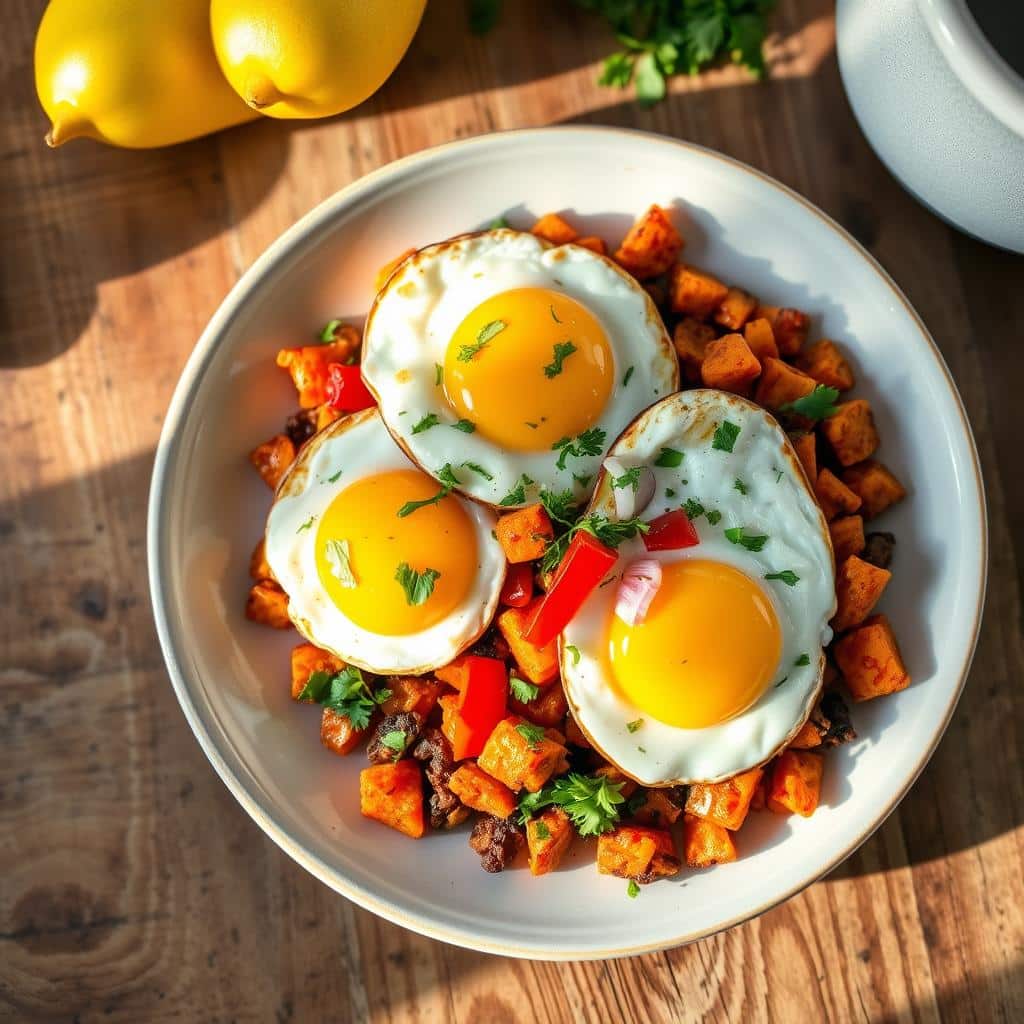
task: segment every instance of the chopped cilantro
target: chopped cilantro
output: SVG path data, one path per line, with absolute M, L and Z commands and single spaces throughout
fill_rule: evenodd
M 773 688 L 778 688 L 782 686 L 788 679 L 788 675 L 783 677 L 775 684 L 774 684 Z
M 749 487 L 741 479 L 737 478 L 734 482 L 734 489 L 738 491 L 745 496 L 749 493 Z
M 322 343 L 327 344 L 333 342 L 336 332 L 342 321 L 339 319 L 332 319 L 324 326 L 319 335 L 319 339 Z
M 669 447 L 662 447 L 659 454 L 655 460 L 654 465 L 660 468 L 677 468 L 682 464 L 684 457 L 684 453 Z
M 631 365 L 625 372 L 622 381 L 622 387 L 624 388 L 628 386 L 629 382 L 635 371 L 635 367 Z
M 327 478 L 327 483 L 332 483 L 337 482 L 341 475 L 343 471 L 339 469 L 331 476 Z
M 777 580 L 782 582 L 789 587 L 793 587 L 799 582 L 800 578 L 796 573 L 791 570 L 784 570 L 782 571 L 769 573 L 764 576 L 765 580 Z
M 677 491 L 671 488 L 666 488 L 664 493 L 666 498 L 671 499 L 677 496 Z
M 478 333 L 474 343 L 461 345 L 457 357 L 458 361 L 465 362 L 471 362 L 495 336 L 507 327 L 507 323 L 499 319 L 490 322 L 483 326 Z
M 577 646 L 573 645 L 566 645 L 564 649 L 571 656 L 573 665 L 577 665 L 581 659 L 581 654 Z
M 777 469 L 773 467 L 775 474 L 777 484 L 779 483 L 784 475 L 782 471 Z
M 438 492 L 430 498 L 406 502 L 398 511 L 398 516 L 403 518 L 411 514 L 420 508 L 432 505 L 436 505 L 450 494 L 453 488 L 462 483 L 455 475 L 450 463 L 446 463 L 437 474 L 442 486 Z
M 741 431 L 740 427 L 728 421 L 723 421 L 717 428 L 714 434 L 712 444 L 712 449 L 732 453 L 733 451 L 735 442 Z
M 460 467 L 468 469 L 489 481 L 493 481 L 494 476 L 478 463 L 468 461 L 462 463 Z
M 618 477 L 613 477 L 611 481 L 612 489 L 622 489 L 631 488 L 634 494 L 638 491 L 639 483 L 642 467 L 638 466 L 626 470 L 623 474 Z
M 705 513 L 706 509 L 701 502 L 693 498 L 687 498 L 683 507 L 689 520 L 693 520 L 698 518 Z
M 556 465 L 559 470 L 566 469 L 565 460 L 569 457 L 595 456 L 601 454 L 606 440 L 606 432 L 600 428 L 591 428 L 578 435 L 575 440 L 569 437 L 564 437 L 552 445 L 552 450 L 560 452 Z
M 408 737 L 406 732 L 402 730 L 395 730 L 385 733 L 380 739 L 380 744 L 395 752 L 396 761 L 405 751 L 408 744 Z
M 471 433 L 475 432 L 476 428 L 475 424 L 471 421 L 467 419 L 461 419 L 449 426 L 464 433 Z
M 716 510 L 707 510 L 706 517 L 709 524 L 713 526 L 718 524 L 722 517 L 722 514 Z
M 810 656 L 806 653 L 802 653 L 794 662 L 794 667 L 802 667 L 810 665 Z
M 580 836 L 596 835 L 609 831 L 619 821 L 619 806 L 626 801 L 621 792 L 624 783 L 611 781 L 605 776 L 585 776 L 575 772 L 557 779 L 536 793 L 528 793 L 520 800 L 519 807 L 520 816 L 524 823 L 537 811 L 546 806 L 559 806 L 565 811 L 575 826 Z
M 540 744 L 546 737 L 546 733 L 543 727 L 523 722 L 515 726 L 516 731 L 526 740 L 532 750 L 536 750 Z
M 509 221 L 503 216 L 498 216 L 492 220 L 487 230 L 495 230 L 510 227 Z M 495 5 L 492 0 L 492 6 L 501 6 L 499 5 Z
M 411 433 L 415 435 L 424 432 L 437 425 L 440 421 L 439 417 L 433 413 L 428 413 L 421 418 L 412 428 Z
M 819 420 L 832 415 L 837 409 L 836 402 L 839 397 L 838 389 L 819 384 L 810 393 L 780 407 L 780 412 L 797 414 L 813 420 Z
M 538 840 L 547 840 L 551 838 L 551 833 L 546 823 L 538 820 L 534 826 L 534 832 Z
M 552 304 L 549 307 L 552 319 L 556 323 L 560 324 L 563 322 L 558 316 Z
M 310 529 L 314 522 L 316 517 L 314 515 L 310 515 L 306 521 L 305 521 L 297 528 L 296 533 L 300 533 Z
M 526 502 L 525 487 L 533 483 L 529 477 L 523 474 L 514 488 L 500 500 L 499 505 L 507 507 L 508 506 L 520 505 Z
M 552 362 L 544 366 L 544 374 L 549 379 L 556 377 L 562 373 L 564 361 L 572 354 L 576 352 L 577 348 L 572 341 L 557 342 L 553 347 L 553 358 Z
M 639 895 L 641 891 L 640 886 L 635 879 L 630 879 L 627 886 L 627 894 L 629 898 L 634 899 Z
M 629 733 L 635 733 L 640 729 L 644 721 L 641 717 L 627 723 L 626 727 Z
M 372 692 L 358 668 L 347 666 L 334 676 L 327 672 L 313 672 L 299 695 L 299 700 L 312 700 L 349 719 L 354 729 L 363 731 L 368 725 L 375 706 L 391 695 L 389 691 Z
M 539 492 L 539 499 L 551 520 L 569 528 L 575 520 L 578 508 L 576 500 L 572 490 L 567 489 L 557 494 L 543 489 Z
M 513 697 L 521 703 L 526 704 L 534 700 L 539 694 L 540 690 L 539 686 L 531 683 L 515 675 L 511 675 L 509 681 L 510 690 Z
M 441 574 L 436 570 L 428 567 L 421 572 L 413 569 L 407 563 L 403 562 L 397 568 L 394 579 L 403 587 L 407 602 L 411 606 L 418 606 L 424 604 L 429 598 L 433 592 L 435 583 Z
M 548 544 L 541 561 L 541 570 L 546 572 L 554 569 L 561 560 L 573 536 L 580 531 L 589 532 L 604 544 L 616 548 L 625 540 L 634 537 L 639 533 L 646 533 L 649 528 L 648 524 L 635 517 L 629 520 L 613 521 L 598 513 L 589 513 L 581 518 L 571 527 Z
M 729 528 L 724 531 L 726 537 L 731 543 L 740 545 L 747 550 L 754 552 L 761 551 L 769 537 L 762 535 L 747 535 L 744 527 L 736 527 L 734 528 Z

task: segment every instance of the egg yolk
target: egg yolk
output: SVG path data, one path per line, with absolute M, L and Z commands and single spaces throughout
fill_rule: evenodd
M 460 419 L 470 420 L 482 436 L 505 449 L 522 452 L 548 450 L 559 440 L 580 434 L 600 419 L 616 378 L 614 360 L 603 326 L 581 303 L 559 292 L 541 288 L 519 288 L 494 295 L 473 309 L 455 330 L 446 351 L 443 376 L 447 400 Z
M 774 680 L 781 652 L 781 631 L 772 603 L 757 583 L 733 567 L 705 560 L 686 560 L 664 565 L 662 583 L 642 623 L 630 627 L 612 612 L 608 629 L 608 654 L 612 679 L 623 695 L 644 712 L 663 723 L 684 728 L 702 728 L 726 721 L 752 705 Z
M 451 614 L 470 592 L 478 570 L 477 540 L 472 521 L 458 499 L 452 496 L 419 508 L 403 517 L 397 514 L 408 502 L 424 501 L 438 494 L 440 484 L 417 469 L 403 469 L 365 477 L 344 488 L 331 502 L 320 521 L 315 538 L 316 565 L 321 586 L 344 616 L 363 629 L 381 635 L 406 635 L 427 629 Z M 403 585 L 395 578 L 402 564 L 419 573 L 431 568 L 438 573 L 431 593 L 419 604 L 410 603 Z M 338 541 L 346 541 L 353 585 L 345 586 L 344 571 L 338 572 Z

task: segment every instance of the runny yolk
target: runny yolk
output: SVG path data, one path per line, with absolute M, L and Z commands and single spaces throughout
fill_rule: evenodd
M 445 618 L 468 596 L 478 570 L 477 543 L 472 521 L 458 499 L 451 495 L 400 518 L 398 511 L 408 502 L 422 501 L 437 494 L 441 485 L 418 469 L 402 469 L 365 477 L 344 488 L 331 502 L 319 523 L 315 539 L 316 566 L 321 585 L 344 616 L 367 631 L 384 635 L 406 635 L 424 630 Z M 429 597 L 419 605 L 409 604 L 404 588 L 395 578 L 402 563 L 421 573 L 429 567 L 440 574 Z M 345 587 L 334 571 L 328 554 L 331 541 L 348 541 L 349 559 L 356 586 Z
M 663 566 L 663 581 L 643 621 L 632 628 L 612 612 L 608 629 L 608 655 L 612 678 L 622 694 L 650 717 L 681 728 L 700 728 L 718 724 L 744 711 L 775 681 L 781 650 L 781 630 L 771 601 L 755 581 L 731 566 L 705 560 L 683 560 Z
M 481 435 L 504 449 L 518 451 L 550 450 L 556 441 L 582 433 L 600 418 L 612 389 L 616 372 L 611 349 L 602 325 L 581 303 L 559 292 L 541 288 L 526 287 L 495 294 L 472 310 L 455 330 L 446 352 L 443 373 L 446 398 L 458 417 L 472 421 Z

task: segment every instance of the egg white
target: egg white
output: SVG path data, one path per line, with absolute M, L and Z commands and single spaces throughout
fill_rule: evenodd
M 478 565 L 470 592 L 451 614 L 428 628 L 412 634 L 392 636 L 373 633 L 354 623 L 342 613 L 320 586 L 315 553 L 316 524 L 333 499 L 344 489 L 364 477 L 415 467 L 395 443 L 374 408 L 336 421 L 308 441 L 279 487 L 266 527 L 266 557 L 273 573 L 288 596 L 289 614 L 299 632 L 314 644 L 335 654 L 347 663 L 378 674 L 421 674 L 448 663 L 479 637 L 493 619 L 506 569 L 504 554 L 494 536 L 495 517 L 489 510 L 455 495 L 469 518 L 477 541 Z M 395 600 L 404 600 L 396 585 Z M 313 528 L 303 527 L 312 518 Z
M 641 516 L 646 522 L 692 498 L 723 515 L 713 527 L 704 516 L 693 520 L 701 543 L 679 551 L 647 552 L 640 537 L 622 543 L 612 577 L 635 559 L 649 557 L 665 563 L 688 559 L 705 559 L 730 565 L 755 580 L 772 602 L 782 632 L 782 651 L 776 671 L 777 680 L 749 709 L 718 725 L 688 730 L 657 721 L 626 698 L 606 675 L 607 626 L 614 611 L 617 586 L 613 583 L 595 590 L 561 636 L 562 679 L 573 715 L 594 746 L 632 778 L 648 786 L 722 780 L 767 761 L 793 737 L 807 718 L 820 691 L 825 647 L 832 637 L 829 621 L 835 611 L 834 560 L 827 526 L 788 439 L 773 417 L 761 408 L 737 396 L 713 390 L 697 390 L 671 395 L 642 414 L 613 445 L 610 453 L 628 463 L 650 465 L 657 481 L 653 499 Z M 725 539 L 725 528 L 740 527 L 769 538 L 761 552 L 752 552 Z M 603 474 L 589 508 L 614 519 L 614 503 L 609 479 Z M 741 428 L 731 453 L 711 448 L 715 430 L 725 419 Z M 664 446 L 685 453 L 679 468 L 658 468 L 654 464 Z M 763 579 L 766 573 L 792 569 L 800 578 L 795 587 Z M 632 734 L 626 726 L 638 718 L 644 723 Z M 811 662 L 804 667 L 794 663 L 806 652 Z M 737 478 L 748 488 L 745 496 L 734 487 Z M 729 636 L 729 642 L 742 643 L 742 636 Z
M 458 237 L 424 249 L 408 258 L 387 281 L 369 313 L 363 343 L 362 370 L 366 383 L 377 398 L 384 422 L 397 441 L 424 470 L 436 476 L 446 463 L 454 467 L 462 492 L 495 507 L 514 490 L 524 474 L 535 483 L 526 490 L 524 505 L 535 500 L 539 488 L 557 491 L 572 489 L 581 500 L 589 494 L 604 454 L 569 459 L 564 470 L 557 469 L 557 451 L 509 452 L 477 433 L 467 434 L 450 428 L 458 420 L 437 380 L 436 365 L 444 365 L 447 347 L 457 327 L 472 310 L 495 294 L 523 287 L 547 288 L 567 294 L 583 304 L 602 324 L 614 357 L 615 384 L 602 415 L 592 426 L 605 431 L 606 448 L 641 410 L 678 387 L 678 362 L 658 311 L 641 285 L 611 261 L 575 244 L 554 247 L 530 234 L 501 229 Z M 440 417 L 441 425 L 413 435 L 414 423 L 430 412 Z M 493 475 L 490 481 L 460 466 L 473 461 Z M 573 480 L 574 476 L 590 478 L 590 487 Z

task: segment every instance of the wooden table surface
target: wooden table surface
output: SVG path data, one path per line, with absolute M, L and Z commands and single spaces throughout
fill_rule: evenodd
M 1024 651 L 1021 626 L 1024 502 L 1021 328 L 1024 324 L 1024 260 L 986 247 L 950 229 L 904 194 L 864 142 L 844 97 L 835 60 L 832 5 L 825 0 L 784 0 L 775 18 L 771 81 L 758 85 L 733 68 L 679 84 L 668 101 L 648 112 L 594 82 L 599 59 L 612 42 L 601 27 L 566 3 L 510 2 L 502 26 L 483 41 L 466 34 L 460 0 L 434 0 L 406 61 L 380 94 L 348 116 L 305 125 L 266 121 L 160 152 L 124 152 L 80 142 L 50 153 L 32 87 L 31 42 L 44 0 L 0 0 L 2 281 L 0 289 L 0 684 L 0 1016 L 17 1020 L 501 1022 L 610 1021 L 1023 1021 L 1024 1009 Z M 952 369 L 974 425 L 989 494 L 992 559 L 987 612 L 971 679 L 947 736 L 911 794 L 870 841 L 831 876 L 758 920 L 685 948 L 624 961 L 587 964 L 524 963 L 458 950 L 384 923 L 330 891 L 285 857 L 235 803 L 202 755 L 167 684 L 148 603 L 144 545 L 146 492 L 159 427 L 178 374 L 203 325 L 241 272 L 280 232 L 327 195 L 377 166 L 432 144 L 499 129 L 566 122 L 631 125 L 702 143 L 748 162 L 795 188 L 849 228 L 893 274 L 928 324 Z

